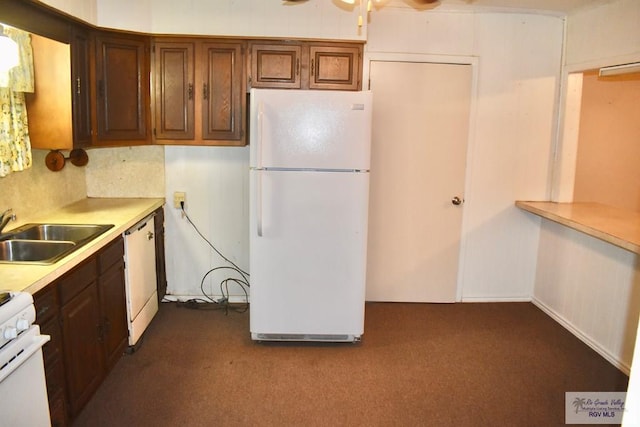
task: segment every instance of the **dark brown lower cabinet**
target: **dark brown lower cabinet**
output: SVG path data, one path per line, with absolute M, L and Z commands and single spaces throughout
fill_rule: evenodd
M 62 307 L 61 314 L 63 341 L 63 350 L 66 369 L 66 382 L 71 416 L 75 416 L 88 401 L 101 382 L 104 374 L 104 361 L 100 341 L 101 330 L 103 327 L 100 323 L 98 294 L 97 283 L 93 281 L 66 304 Z M 60 284 L 64 286 L 64 282 Z
M 52 425 L 57 426 L 68 425 L 90 399 L 106 375 L 117 362 L 126 348 L 128 336 L 127 325 L 124 266 L 124 241 L 119 237 L 97 253 L 34 295 L 37 314 L 36 320 L 44 334 L 51 335 L 51 341 L 44 346 L 45 369 Z
M 67 411 L 65 391 L 65 376 L 62 351 L 62 336 L 60 324 L 58 296 L 55 288 L 47 287 L 34 296 L 37 311 L 36 316 L 42 334 L 50 336 L 50 341 L 44 345 L 43 352 L 47 389 L 52 427 L 62 427 L 67 425 Z
M 155 230 L 156 268 L 158 302 L 161 303 L 167 291 L 167 286 L 165 262 L 164 233 L 164 209 L 161 207 L 154 212 L 156 213 L 155 220 Z

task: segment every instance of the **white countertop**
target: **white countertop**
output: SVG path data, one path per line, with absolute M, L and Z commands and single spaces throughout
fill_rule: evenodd
M 0 290 L 11 291 L 23 291 L 35 293 L 95 253 L 118 236 L 164 204 L 164 198 L 89 198 L 71 204 L 42 216 L 31 216 L 28 222 L 36 222 L 78 224 L 113 224 L 114 227 L 79 249 L 53 264 L 47 265 L 21 264 L 0 264 Z M 4 232 L 20 226 L 18 222 L 15 227 L 11 223 Z

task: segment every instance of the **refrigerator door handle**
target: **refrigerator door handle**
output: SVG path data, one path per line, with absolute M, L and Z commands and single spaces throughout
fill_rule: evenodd
M 263 123 L 264 119 L 263 114 L 264 116 L 263 109 L 264 105 L 261 100 L 258 105 L 257 122 L 258 131 L 257 140 L 257 155 L 256 164 L 257 168 L 262 168 L 262 156 L 263 134 Z
M 256 214 L 257 222 L 256 220 L 257 226 L 257 236 L 261 238 L 263 234 L 262 217 L 262 171 L 259 171 L 256 176 L 256 207 L 257 209 Z

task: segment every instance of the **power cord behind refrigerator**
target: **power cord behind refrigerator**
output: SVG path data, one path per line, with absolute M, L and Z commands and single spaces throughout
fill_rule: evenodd
M 242 313 L 248 311 L 248 300 L 249 296 L 247 290 L 250 286 L 249 278 L 250 274 L 242 269 L 232 261 L 222 254 L 201 232 L 189 216 L 184 207 L 184 201 L 180 201 L 180 205 L 181 213 L 187 220 L 201 238 L 226 262 L 231 266 L 221 266 L 215 267 L 206 272 L 202 278 L 200 286 L 201 291 L 205 299 L 191 299 L 187 301 L 178 303 L 180 306 L 184 306 L 188 308 L 210 309 L 208 304 L 201 304 L 204 303 L 215 304 L 214 309 L 224 308 L 227 314 L 229 309 Z M 204 290 L 204 284 L 208 275 L 216 271 L 225 269 L 229 269 L 237 273 L 242 278 L 232 277 L 227 277 L 220 282 L 220 289 L 222 298 L 216 299 L 211 298 Z M 229 283 L 236 283 L 243 291 L 245 295 L 245 303 L 238 307 L 236 307 L 229 302 Z

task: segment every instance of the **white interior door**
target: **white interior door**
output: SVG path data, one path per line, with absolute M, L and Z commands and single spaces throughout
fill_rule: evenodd
M 460 248 L 463 203 L 456 205 L 451 201 L 456 197 L 463 201 L 471 98 L 472 76 L 472 65 L 412 62 L 370 61 L 370 88 L 374 95 L 372 139 L 368 251 L 366 299 L 372 301 L 436 302 L 454 302 L 456 298 L 458 264 Z

